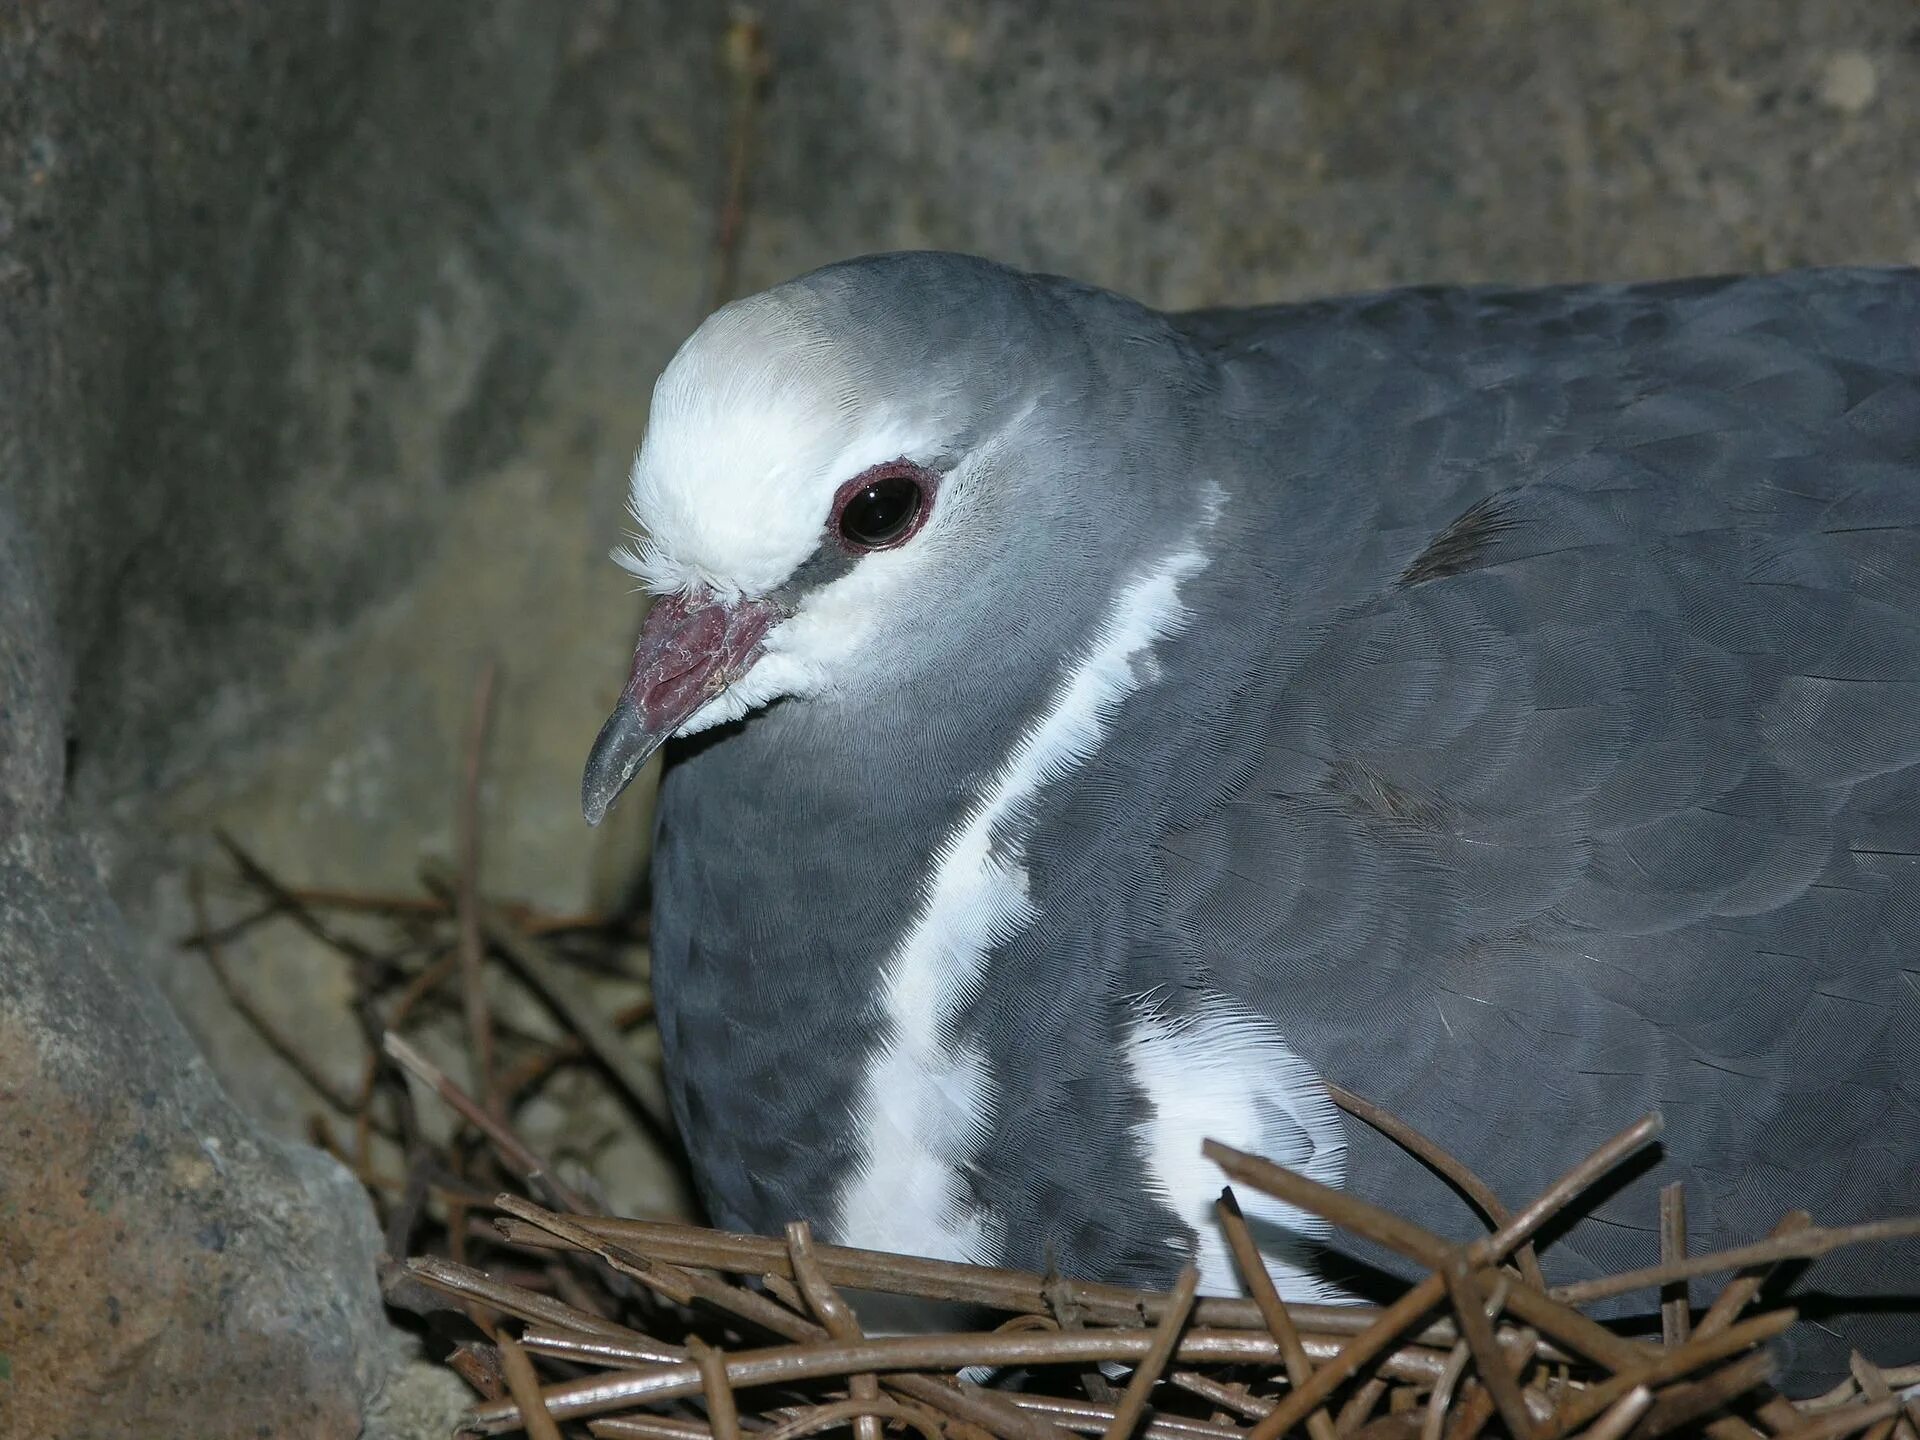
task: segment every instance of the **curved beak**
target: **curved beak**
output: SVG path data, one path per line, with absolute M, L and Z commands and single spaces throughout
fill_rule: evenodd
M 633 658 L 631 676 L 616 707 L 599 732 L 586 763 L 582 785 L 582 809 L 589 824 L 597 825 L 646 760 L 698 710 L 744 675 L 758 657 L 762 640 L 780 615 L 775 606 L 764 600 L 722 600 L 710 594 L 668 596 L 656 601 L 647 614 Z

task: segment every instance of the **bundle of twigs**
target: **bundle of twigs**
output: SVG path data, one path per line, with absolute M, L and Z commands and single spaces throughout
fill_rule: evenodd
M 515 1246 L 587 1256 L 645 1288 L 685 1327 L 687 1306 L 715 1318 L 736 1346 L 669 1342 L 653 1327 L 555 1306 L 551 1298 L 439 1260 L 413 1260 L 406 1270 L 415 1282 L 521 1323 L 517 1339 L 498 1339 L 499 1377 L 477 1377 L 500 1396 L 471 1413 L 475 1432 L 559 1435 L 558 1422 L 584 1420 L 594 1436 L 734 1440 L 750 1428 L 780 1440 L 870 1421 L 909 1427 L 923 1434 L 1059 1440 L 1063 1431 L 1154 1440 L 1274 1440 L 1298 1428 L 1318 1440 L 1361 1433 L 1469 1440 L 1495 1422 L 1512 1437 L 1642 1440 L 1700 1427 L 1722 1440 L 1831 1440 L 1871 1429 L 1878 1440 L 1920 1422 L 1920 1399 L 1896 1391 L 1920 1384 L 1920 1367 L 1885 1373 L 1858 1361 L 1855 1380 L 1829 1396 L 1795 1405 L 1772 1392 L 1766 1342 L 1796 1322 L 1791 1308 L 1746 1315 L 1772 1265 L 1864 1241 L 1920 1232 L 1920 1221 L 1823 1230 L 1789 1215 L 1769 1240 L 1718 1254 L 1672 1257 L 1644 1270 L 1549 1290 L 1530 1259 L 1509 1263 L 1541 1227 L 1660 1131 L 1658 1116 L 1628 1128 L 1486 1237 L 1463 1247 L 1256 1157 L 1215 1145 L 1208 1152 L 1234 1182 L 1277 1196 L 1432 1267 L 1431 1275 L 1386 1309 L 1286 1304 L 1276 1298 L 1229 1188 L 1219 1212 L 1254 1299 L 1196 1301 L 1191 1270 L 1170 1293 L 1137 1292 L 1027 1273 L 816 1245 L 800 1224 L 782 1242 L 663 1223 L 562 1215 L 509 1194 L 498 1197 L 500 1236 Z M 967 1304 L 1012 1317 L 993 1331 L 864 1338 L 837 1286 Z M 1731 1271 L 1734 1276 L 1700 1317 L 1672 1308 L 1661 1343 L 1629 1340 L 1585 1316 L 1579 1302 Z M 1058 1370 L 1079 1379 L 1092 1398 L 1070 1398 L 1058 1388 L 983 1389 L 959 1373 L 974 1367 Z M 1131 1367 L 1123 1393 L 1109 1399 L 1102 1363 Z M 661 1413 L 662 1405 L 700 1399 L 705 1414 Z M 765 1402 L 747 1412 L 740 1389 Z

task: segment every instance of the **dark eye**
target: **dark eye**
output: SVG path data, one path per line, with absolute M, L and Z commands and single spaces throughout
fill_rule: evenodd
M 861 549 L 878 549 L 892 544 L 908 535 L 920 519 L 925 502 L 925 494 L 919 481 L 912 475 L 893 474 L 865 480 L 847 496 L 839 514 L 839 532 L 846 542 Z

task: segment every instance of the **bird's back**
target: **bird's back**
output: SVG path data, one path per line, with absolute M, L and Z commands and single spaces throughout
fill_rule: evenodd
M 1828 1224 L 1920 1209 L 1920 278 L 1909 272 L 1817 272 L 1770 278 L 1524 292 L 1412 291 L 1315 305 L 1183 317 L 1196 342 L 1222 357 L 1229 400 L 1265 451 L 1247 468 L 1240 565 L 1216 568 L 1196 606 L 1247 628 L 1248 673 L 1220 693 L 1221 740 L 1158 842 L 1157 925 L 1142 950 L 1182 956 L 1209 983 L 1268 1015 L 1312 1066 L 1439 1138 L 1516 1203 L 1613 1130 L 1653 1108 L 1666 1112 L 1666 1176 L 1685 1176 L 1697 1248 L 1758 1238 L 1792 1207 Z M 1563 1280 L 1649 1263 L 1657 1248 L 1650 1179 L 1611 1198 L 1548 1253 L 1549 1273 Z M 1350 1185 L 1459 1234 L 1469 1229 L 1459 1203 L 1385 1141 L 1353 1133 Z M 1910 1243 L 1825 1260 L 1809 1281 L 1814 1292 L 1920 1295 L 1920 1248 Z M 1800 1340 L 1798 1365 L 1843 1367 L 1846 1343 L 1908 1357 L 1920 1348 L 1920 1317 L 1874 1317 L 1828 1345 Z

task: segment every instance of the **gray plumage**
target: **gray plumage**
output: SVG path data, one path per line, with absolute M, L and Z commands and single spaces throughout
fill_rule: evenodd
M 899 651 L 884 692 L 797 696 L 677 745 L 661 792 L 654 897 L 654 977 L 676 1111 L 715 1221 L 763 1231 L 800 1215 L 832 1228 L 834 1195 L 859 1156 L 852 1117 L 877 1040 L 880 977 L 948 837 L 1097 631 L 1120 586 L 1189 527 L 1204 486 L 1222 500 L 1181 600 L 1188 613 L 1079 767 L 1041 786 L 1022 825 L 1035 922 L 993 946 L 949 1037 L 986 1055 L 996 1101 L 962 1174 L 966 1197 L 998 1224 L 995 1260 L 1129 1282 L 1166 1282 L 1189 1232 L 1140 1193 L 1142 1093 L 1116 1058 L 1140 995 L 1178 1014 L 1221 995 L 1268 1019 L 1317 1073 L 1374 1099 L 1446 1145 L 1517 1203 L 1622 1124 L 1657 1107 L 1669 1122 L 1658 1178 L 1686 1178 L 1695 1249 L 1757 1239 L 1790 1207 L 1830 1224 L 1920 1210 L 1920 277 L 1905 271 L 1837 271 L 1646 286 L 1411 290 L 1294 306 L 1164 316 L 1094 289 L 951 256 L 907 255 L 837 265 L 773 293 L 845 349 L 863 387 L 952 423 L 944 464 L 1012 425 L 963 545 L 882 634 Z M 1796 1330 L 1786 1358 L 1800 1384 L 1840 1371 L 1850 1345 L 1888 1362 L 1920 1354 L 1920 1246 L 1836 1254 L 1806 1276 L 1808 1313 L 1867 1295 L 1871 1312 Z M 1544 1254 L 1557 1282 L 1649 1262 L 1657 1250 L 1653 1178 L 1618 1190 Z M 1389 1143 L 1349 1121 L 1348 1187 L 1456 1237 L 1477 1229 L 1459 1200 Z M 1326 1263 L 1359 1295 L 1406 1267 L 1341 1235 Z M 826 551 L 786 583 L 794 594 L 847 567 Z

